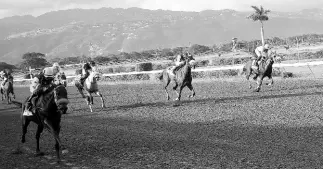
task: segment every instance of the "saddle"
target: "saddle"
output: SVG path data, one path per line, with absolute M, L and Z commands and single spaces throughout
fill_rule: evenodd
M 36 112 L 37 106 L 37 102 L 40 98 L 44 98 L 42 100 L 42 105 L 45 105 L 49 98 L 52 94 L 55 88 L 55 85 L 45 85 L 47 86 L 42 86 L 41 89 L 38 89 L 39 94 L 38 94 L 32 98 L 31 99 L 30 104 L 28 101 L 25 109 L 23 115 L 26 116 L 31 116 L 35 114 Z M 27 110 L 29 109 L 33 111 L 31 111 Z M 31 95 L 30 97 L 32 97 Z

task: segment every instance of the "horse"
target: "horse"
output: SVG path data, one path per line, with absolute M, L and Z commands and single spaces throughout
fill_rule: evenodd
M 255 90 L 253 91 L 258 92 L 259 92 L 264 78 L 267 77 L 268 77 L 270 81 L 271 82 L 266 85 L 270 86 L 273 85 L 274 82 L 272 76 L 273 67 L 272 67 L 275 61 L 279 61 L 280 60 L 276 59 L 277 54 L 275 50 L 275 52 L 271 52 L 269 56 L 265 58 L 263 57 L 260 62 L 259 65 L 259 72 L 256 74 L 254 70 L 252 68 L 252 60 L 248 61 L 243 68 L 242 74 L 243 73 L 247 74 L 246 75 L 246 79 L 248 80 L 250 90 L 252 87 L 250 80 L 249 82 L 249 77 L 252 75 L 256 75 L 252 78 L 257 81 L 257 86 Z
M 63 86 L 67 87 L 67 79 L 65 74 L 58 74 L 55 79 L 55 84 L 59 85 L 60 84 L 65 85 Z
M 192 81 L 191 68 L 192 67 L 195 69 L 195 67 L 196 66 L 191 66 L 190 62 L 196 60 L 191 56 L 193 55 L 188 55 L 190 56 L 185 57 L 185 64 L 177 70 L 175 76 L 170 74 L 171 68 L 171 67 L 164 69 L 159 79 L 163 81 L 164 89 L 166 93 L 167 100 L 169 100 L 170 99 L 169 94 L 167 90 L 167 87 L 172 80 L 175 84 L 173 87 L 173 90 L 175 90 L 178 96 L 175 100 L 178 100 L 178 102 L 181 98 L 181 93 L 183 89 L 183 88 L 187 86 L 191 91 L 191 94 L 187 97 L 191 98 L 195 96 L 195 91 L 192 85 Z M 179 92 L 177 92 L 177 88 L 179 87 Z
M 74 83 L 79 92 L 82 96 L 84 98 L 86 98 L 87 105 L 89 106 L 91 112 L 93 112 L 92 106 L 93 104 L 93 98 L 92 93 L 94 93 L 98 95 L 101 99 L 102 105 L 101 103 L 102 108 L 105 108 L 105 102 L 102 95 L 99 91 L 97 82 L 100 78 L 100 74 L 99 73 L 95 71 L 91 71 L 90 75 L 87 77 L 84 83 L 84 88 L 81 84 L 79 80 L 80 79 L 75 79 Z M 86 92 L 86 96 L 84 95 L 83 90 Z
M 36 156 L 41 156 L 45 154 L 40 151 L 39 142 L 40 136 L 45 126 L 48 130 L 53 136 L 55 140 L 55 146 L 57 161 L 60 162 L 60 147 L 62 147 L 62 153 L 67 152 L 61 143 L 59 135 L 60 129 L 61 115 L 66 113 L 67 109 L 68 109 L 67 104 L 69 103 L 67 95 L 67 90 L 63 85 L 59 85 L 56 87 L 50 87 L 47 92 L 43 94 L 36 100 L 35 109 L 35 114 L 26 114 L 26 103 L 28 99 L 21 105 L 22 107 L 21 119 L 22 123 L 22 133 L 21 142 L 24 143 L 26 142 L 25 136 L 27 132 L 27 128 L 31 121 L 37 124 L 36 141 Z
M 7 100 L 7 103 L 10 104 L 12 100 L 11 99 L 10 95 L 11 93 L 13 97 L 15 100 L 15 96 L 13 86 L 13 77 L 11 76 L 10 75 L 7 81 L 4 85 L 0 87 L 0 91 L 2 95 L 2 101 L 4 100 L 4 96 Z

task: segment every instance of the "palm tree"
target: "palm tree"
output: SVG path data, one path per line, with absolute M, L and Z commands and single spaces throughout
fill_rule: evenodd
M 270 11 L 271 10 L 266 10 L 261 6 L 259 7 L 261 8 L 259 8 L 255 6 L 250 6 L 256 11 L 247 17 L 247 18 L 252 20 L 255 21 L 259 21 L 261 24 L 261 34 L 262 44 L 264 47 L 264 29 L 263 27 L 264 23 L 262 22 L 269 20 L 268 14 Z

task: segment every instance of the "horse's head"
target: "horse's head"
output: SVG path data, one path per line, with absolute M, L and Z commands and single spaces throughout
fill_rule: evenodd
M 273 52 L 271 52 L 268 57 L 268 59 L 272 65 L 274 62 L 280 63 L 281 62 L 281 58 L 279 57 L 277 57 L 277 52 L 275 51 Z
M 100 73 L 96 71 L 91 71 L 90 76 L 89 74 L 89 79 L 91 83 L 96 83 L 99 79 L 100 81 Z
M 196 66 L 195 61 L 195 60 L 192 54 L 188 53 L 187 52 L 185 59 L 186 63 L 190 65 L 194 70 Z
M 65 114 L 68 108 L 67 106 L 69 102 L 67 95 L 68 95 L 67 92 L 66 88 L 62 85 L 58 85 L 54 90 L 54 96 L 55 102 L 57 106 L 58 111 L 62 113 L 60 114 Z

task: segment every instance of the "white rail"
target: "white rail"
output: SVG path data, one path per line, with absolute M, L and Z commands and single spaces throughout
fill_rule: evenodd
M 297 67 L 308 66 L 312 66 L 323 65 L 323 61 L 314 61 L 312 62 L 294 63 L 285 64 L 283 63 L 277 64 L 277 63 L 272 66 L 274 67 Z M 213 71 L 218 70 L 230 70 L 234 69 L 234 70 L 238 69 L 242 69 L 244 65 L 240 64 L 241 65 L 234 65 L 217 67 L 201 68 L 193 69 L 192 72 Z M 115 76 L 126 75 L 145 74 L 149 74 L 160 73 L 164 70 L 155 70 L 153 71 L 149 71 L 133 72 L 121 73 L 105 74 L 101 75 L 105 77 L 108 76 Z M 21 81 L 29 81 L 32 79 L 16 79 L 18 80 L 13 80 L 18 82 Z M 78 76 L 76 76 L 67 76 L 67 78 L 74 78 Z

